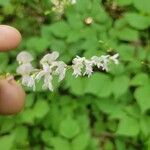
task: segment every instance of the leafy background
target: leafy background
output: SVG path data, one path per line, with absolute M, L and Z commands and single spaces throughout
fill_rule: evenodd
M 108 73 L 96 71 L 92 77 L 88 79 L 85 77 L 74 79 L 68 71 L 65 81 L 55 85 L 55 90 L 53 93 L 39 89 L 35 93 L 27 89 L 27 96 L 25 109 L 18 115 L 6 117 L 0 115 L 0 149 L 3 150 L 94 150 L 146 150 L 150 149 L 150 80 L 149 76 L 150 70 L 150 0 L 77 0 L 77 4 L 66 6 L 64 12 L 61 16 L 56 12 L 52 11 L 52 4 L 50 0 L 32 0 L 28 1 L 24 0 L 0 0 L 0 23 L 11 25 L 19 29 L 23 37 L 22 43 L 17 50 L 9 53 L 0 53 L 0 72 L 14 72 L 17 65 L 15 58 L 18 52 L 22 50 L 27 50 L 33 54 L 36 59 L 35 64 L 45 54 L 51 50 L 56 50 L 60 52 L 60 59 L 65 61 L 66 63 L 70 63 L 71 59 L 76 55 L 89 57 L 95 55 L 118 52 L 120 55 L 120 64 L 117 66 L 111 66 L 111 71 Z M 90 16 L 93 20 L 92 23 L 86 23 Z

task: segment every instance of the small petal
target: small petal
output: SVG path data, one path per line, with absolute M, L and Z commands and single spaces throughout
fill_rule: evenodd
M 24 75 L 23 77 L 22 75 L 22 84 L 28 87 L 33 88 L 34 91 L 35 89 L 35 81 L 33 77 L 28 75 Z
M 84 63 L 83 65 L 85 58 L 85 57 L 82 58 L 78 56 L 77 57 L 73 59 L 72 63 L 74 64 L 72 65 L 73 71 L 73 75 L 76 77 L 80 76 L 81 74 L 82 76 L 82 70 L 84 66 Z
M 42 85 L 43 90 L 44 89 L 50 89 L 48 90 L 53 91 L 52 80 L 53 79 L 51 75 L 45 75 L 43 87 Z
M 43 71 L 38 72 L 35 78 L 35 80 L 39 80 L 38 81 L 45 75 L 45 71 L 41 70 Z
M 93 63 L 95 65 L 99 68 L 103 66 L 101 58 L 97 56 L 93 56 L 91 59 L 91 60 Z
M 109 59 L 110 55 L 103 55 L 100 57 L 102 64 L 102 70 L 104 70 L 108 71 L 108 69 Z
M 85 70 L 84 75 L 88 75 L 89 78 L 92 74 L 93 72 L 93 62 L 88 60 L 85 60 L 84 62 L 85 66 Z
M 16 58 L 19 63 L 31 63 L 29 62 L 33 61 L 33 57 L 32 56 L 29 52 L 23 51 L 21 52 L 17 55 L 17 58 Z
M 119 64 L 119 59 L 118 61 L 119 54 L 118 53 L 110 57 L 110 61 L 111 59 L 115 64 Z
M 29 63 L 25 63 L 27 64 L 23 64 L 19 66 L 18 66 L 16 71 L 17 73 L 22 75 L 29 74 L 34 70 L 33 66 Z
M 66 72 L 67 68 L 66 69 L 67 65 L 62 61 L 59 61 L 57 64 L 57 68 L 55 72 L 58 76 L 59 74 L 59 81 L 63 80 L 65 77 Z
M 50 64 L 56 60 L 59 56 L 59 53 L 55 51 L 54 52 L 47 54 L 41 59 L 40 63 L 42 64 L 46 63 Z

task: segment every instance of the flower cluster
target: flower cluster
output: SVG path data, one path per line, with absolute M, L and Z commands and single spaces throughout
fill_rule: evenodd
M 17 60 L 19 64 L 19 65 L 16 71 L 22 78 L 22 84 L 28 87 L 32 87 L 34 91 L 35 89 L 35 83 L 43 79 L 43 84 L 42 88 L 44 89 L 48 89 L 51 91 L 53 91 L 53 87 L 52 82 L 54 74 L 55 75 L 57 75 L 59 79 L 59 81 L 62 81 L 65 77 L 65 75 L 68 67 L 73 69 L 73 74 L 75 77 L 87 75 L 89 77 L 91 76 L 93 72 L 93 68 L 96 67 L 99 69 L 103 70 L 108 71 L 108 66 L 110 61 L 111 61 L 115 64 L 117 64 L 119 63 L 118 59 L 119 55 L 118 54 L 112 55 L 114 56 L 107 55 L 103 55 L 99 57 L 97 56 L 93 56 L 89 59 L 84 58 L 86 57 L 81 57 L 77 56 L 72 60 L 72 64 L 70 67 L 62 61 L 57 60 L 59 56 L 59 53 L 55 51 L 51 53 L 46 54 L 40 61 L 41 68 L 39 69 L 34 68 L 31 63 L 33 60 L 33 58 L 31 54 L 25 51 L 22 52 L 17 55 Z
M 33 61 L 33 57 L 27 52 L 24 51 L 20 53 L 17 55 L 17 60 L 19 64 L 18 68 L 17 68 L 16 72 L 22 76 L 22 84 L 29 87 L 33 87 L 34 90 L 35 88 L 35 83 L 32 73 L 34 70 L 34 69 L 31 63 Z
M 68 5 L 72 5 L 76 4 L 76 0 L 51 0 L 52 5 L 53 3 L 52 11 L 56 12 L 58 16 L 59 17 L 60 17 L 64 14 L 65 6 Z
M 92 56 L 91 59 L 87 59 L 84 57 L 80 58 L 82 57 L 76 56 L 77 57 L 73 59 L 72 63 L 73 63 L 72 67 L 74 71 L 73 74 L 76 77 L 83 75 L 88 75 L 89 78 L 92 75 L 93 71 L 93 67 L 95 67 L 95 66 L 100 69 L 108 71 L 108 65 L 110 61 L 110 60 L 114 62 L 116 64 L 120 63 L 119 62 L 118 60 L 119 54 L 116 54 L 112 56 L 108 55 L 103 55 L 99 57 L 97 56 Z M 83 71 L 84 69 L 84 73 L 82 73 Z

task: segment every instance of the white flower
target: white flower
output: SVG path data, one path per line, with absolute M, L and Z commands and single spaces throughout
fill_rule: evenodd
M 86 59 L 84 62 L 85 66 L 85 70 L 84 75 L 88 75 L 89 78 L 92 74 L 93 72 L 93 62 Z
M 108 71 L 108 69 L 109 59 L 110 55 L 103 55 L 100 57 L 102 64 L 102 70 L 104 70 Z
M 45 74 L 44 81 L 44 83 L 42 87 L 44 89 L 50 89 L 48 90 L 53 91 L 52 79 L 53 79 L 52 75 L 48 74 Z
M 21 75 L 24 75 L 28 74 L 28 75 L 34 70 L 33 66 L 29 63 L 24 63 L 26 64 L 19 65 L 17 68 L 16 72 Z
M 22 80 L 22 84 L 28 87 L 32 87 L 34 91 L 35 89 L 35 81 L 33 77 L 29 75 L 31 74 L 31 73 L 34 69 L 30 63 L 27 63 L 23 64 L 19 66 L 18 67 L 16 71 L 16 72 L 22 76 L 21 78 Z
M 72 4 L 76 4 L 76 0 L 70 0 L 71 5 Z
M 95 65 L 99 68 L 103 66 L 101 58 L 97 56 L 93 56 L 91 59 L 91 60 L 93 63 Z
M 59 6 L 59 0 L 51 0 L 52 3 L 57 6 L 58 4 Z
M 76 77 L 80 76 L 81 74 L 82 76 L 82 70 L 84 66 L 84 63 L 85 57 L 82 58 L 78 56 L 75 56 L 77 57 L 73 59 L 72 63 L 74 64 L 72 65 L 73 71 L 73 75 Z
M 46 63 L 42 65 L 43 69 L 37 73 L 36 77 L 35 78 L 36 80 L 40 80 L 43 76 L 47 74 L 51 74 L 52 72 L 51 68 L 50 67 L 47 63 Z
M 22 78 L 22 85 L 32 88 L 33 88 L 34 91 L 35 89 L 35 81 L 33 77 L 28 75 L 23 75 Z
M 20 65 L 22 62 L 22 64 L 26 63 L 30 63 L 33 59 L 32 55 L 29 53 L 25 51 L 20 52 L 17 56 L 17 58 L 16 58 Z
M 55 71 L 56 74 L 59 75 L 59 81 L 63 80 L 65 76 L 67 68 L 66 69 L 67 65 L 62 61 L 58 61 L 57 63 L 57 67 Z
M 59 57 L 59 53 L 55 51 L 54 52 L 47 54 L 41 59 L 40 64 L 42 64 L 46 63 L 51 64 L 52 62 L 57 61 L 55 60 Z
M 28 87 L 32 87 L 34 91 L 35 89 L 35 81 L 39 81 L 39 80 L 43 79 L 43 83 L 44 81 L 42 88 L 44 89 L 48 89 L 51 91 L 53 91 L 53 84 L 52 86 L 53 75 L 58 75 L 59 77 L 59 81 L 63 80 L 65 77 L 67 66 L 63 61 L 58 61 L 57 58 L 59 57 L 59 53 L 55 51 L 51 53 L 45 55 L 40 61 L 40 63 L 42 67 L 42 69 L 36 69 L 32 66 L 31 62 L 33 59 L 33 58 L 28 52 L 22 51 L 24 52 L 19 53 L 17 57 L 17 61 L 21 64 L 17 67 L 16 72 L 21 75 L 22 79 L 22 84 Z M 81 57 L 77 56 L 72 60 L 72 66 L 71 66 L 73 70 L 73 75 L 76 77 L 83 75 L 87 75 L 89 77 L 92 75 L 93 71 L 93 66 L 95 66 L 103 70 L 109 71 L 108 70 L 108 66 L 110 61 L 111 61 L 116 64 L 120 63 L 119 62 L 118 60 L 119 54 L 116 54 L 112 56 L 108 55 L 104 55 L 100 56 L 101 57 L 95 56 L 91 57 L 91 59 L 86 59 L 85 57 Z
M 50 65 L 46 63 L 42 65 L 43 69 L 37 73 L 36 78 L 35 76 L 35 80 L 39 80 L 38 81 L 43 77 L 44 77 L 44 83 L 42 87 L 43 89 L 47 89 L 47 88 L 51 91 L 53 91 L 52 82 L 51 84 L 52 80 L 52 70 L 50 66 L 48 66 Z
M 119 54 L 118 53 L 110 57 L 110 61 L 111 59 L 115 64 L 119 64 L 119 59 L 118 61 Z

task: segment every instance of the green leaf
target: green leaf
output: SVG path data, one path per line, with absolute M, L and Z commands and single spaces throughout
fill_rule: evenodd
M 51 27 L 51 31 L 54 35 L 58 37 L 63 38 L 67 37 L 67 35 L 68 35 L 70 31 L 70 27 L 69 26 L 66 22 L 62 21 L 54 23 Z
M 37 101 L 33 109 L 34 115 L 38 118 L 42 118 L 47 114 L 49 110 L 49 105 L 48 107 L 49 104 L 45 101 L 42 99 L 41 99 Z
M 87 133 L 82 133 L 80 134 L 76 137 L 74 138 L 71 144 L 72 144 L 71 148 L 72 146 L 72 150 L 85 150 L 85 149 L 87 146 L 89 142 L 90 138 L 89 134 Z
M 107 150 L 113 150 L 114 149 L 114 145 L 112 141 L 108 140 L 106 141 L 105 141 L 104 145 L 104 149 Z
M 13 131 L 15 134 L 15 138 L 16 136 L 15 141 L 16 142 L 21 145 L 26 144 L 27 143 L 28 135 L 28 128 L 24 126 L 19 126 Z M 20 135 L 21 132 L 21 137 Z
M 54 137 L 50 139 L 50 142 L 51 144 L 54 148 L 54 150 L 70 150 L 70 145 L 68 141 L 67 140 L 60 137 Z
M 119 55 L 121 59 L 121 60 L 130 61 L 134 59 L 135 48 L 132 46 L 128 44 L 121 44 L 118 48 Z
M 36 95 L 32 94 L 28 94 L 26 98 L 26 102 L 25 106 L 27 107 L 31 107 L 33 105 L 35 97 L 34 96 Z
M 132 79 L 130 83 L 130 84 L 135 86 L 139 86 L 147 84 L 149 84 L 149 80 L 150 82 L 148 75 L 145 73 L 141 73 L 143 72 L 136 74 Z
M 113 100 L 115 99 L 111 99 L 107 98 L 109 99 L 98 99 L 96 102 L 96 104 L 100 110 L 104 113 L 109 114 L 115 114 L 113 113 L 118 112 L 122 109 L 122 105 L 118 104 Z
M 71 43 L 72 42 L 76 42 L 82 38 L 80 34 L 78 32 L 80 31 L 76 30 L 72 30 L 69 34 L 67 40 L 67 42 Z
M 0 1 L 0 6 L 8 6 L 6 5 L 10 4 L 10 0 L 6 0 L 4 1 Z
M 125 15 L 125 19 L 126 19 L 130 26 L 134 27 L 134 28 L 142 30 L 148 28 L 150 25 L 150 20 L 148 16 L 141 15 L 137 13 L 126 13 Z
M 69 139 L 73 138 L 74 137 L 79 133 L 80 129 L 77 121 L 72 118 L 69 116 L 63 120 L 60 124 L 60 126 L 59 131 L 61 135 Z
M 14 134 L 10 134 L 10 135 L 1 136 L 0 139 L 0 149 L 5 150 L 12 150 L 12 148 L 14 144 L 15 137 Z
M 82 95 L 86 92 L 85 91 L 87 80 L 87 78 L 81 77 L 76 78 L 71 74 L 67 74 L 66 77 L 66 86 L 69 87 L 71 92 L 76 95 Z
M 119 30 L 115 31 L 118 33 L 116 33 L 118 38 L 121 40 L 128 41 L 134 41 L 138 40 L 139 36 L 138 31 L 128 27 L 124 27 L 126 28 L 123 28 Z
M 124 6 L 132 4 L 132 1 L 134 0 L 117 0 L 117 4 L 121 6 Z
M 50 140 L 53 136 L 52 132 L 48 130 L 44 130 L 46 131 L 42 131 L 41 137 L 43 142 L 48 145 L 50 146 L 51 144 Z
M 126 76 L 116 76 L 114 79 L 113 83 L 112 84 L 112 88 L 113 94 L 116 96 L 114 97 L 118 97 L 126 93 L 128 89 L 129 85 L 129 78 Z
M 93 38 L 90 39 L 90 38 L 86 40 L 83 44 L 81 48 L 86 50 L 87 51 L 94 51 L 99 48 L 99 44 L 97 39 L 95 37 Z
M 20 116 L 21 116 L 21 120 L 24 124 L 25 123 L 33 124 L 34 122 L 35 117 L 32 109 L 27 109 L 24 111 L 23 112 Z
M 85 89 L 85 93 L 89 93 L 102 97 L 106 97 L 110 96 L 110 95 L 112 92 L 112 84 L 111 80 L 109 76 L 102 73 L 95 73 L 88 79 L 87 84 Z
M 34 50 L 38 52 L 42 52 L 46 50 L 50 45 L 50 41 L 46 38 L 40 37 L 34 37 L 30 38 L 27 42 L 26 47 L 27 45 L 27 49 L 32 50 Z
M 8 64 L 9 58 L 7 54 L 3 53 L 1 54 L 0 55 L 0 61 L 1 59 L 0 68 L 0 73 L 5 73 L 6 71 L 6 67 Z
M 78 30 L 78 31 L 84 27 L 84 24 L 81 18 L 81 15 L 77 13 L 71 9 L 72 10 L 70 10 L 66 12 L 67 20 L 69 25 L 73 30 L 70 32 L 74 31 L 73 32 Z M 80 36 L 79 32 L 78 35 L 79 36 Z
M 145 115 L 143 117 L 143 114 L 140 118 L 140 127 L 142 132 L 145 137 L 149 136 L 150 132 L 150 127 L 149 129 L 150 125 L 150 117 Z
M 116 138 L 115 141 L 116 149 L 119 150 L 126 150 L 126 145 L 124 140 Z
M 5 120 L 1 122 L 0 120 L 1 124 L 1 126 L 0 133 L 2 134 L 8 132 L 13 129 L 13 128 L 15 125 L 15 123 L 13 119 L 9 119 L 5 118 Z
M 150 85 L 147 85 L 137 88 L 134 94 L 135 97 L 140 107 L 142 112 L 144 113 L 146 110 L 150 109 Z
M 138 135 L 140 129 L 139 124 L 137 120 L 128 116 L 125 116 L 120 120 L 116 134 L 126 136 L 133 136 L 134 137 Z
M 150 14 L 150 1 L 148 0 L 141 0 L 143 1 L 139 0 L 133 0 L 133 3 L 135 7 L 136 8 L 140 11 L 144 13 L 146 13 Z

